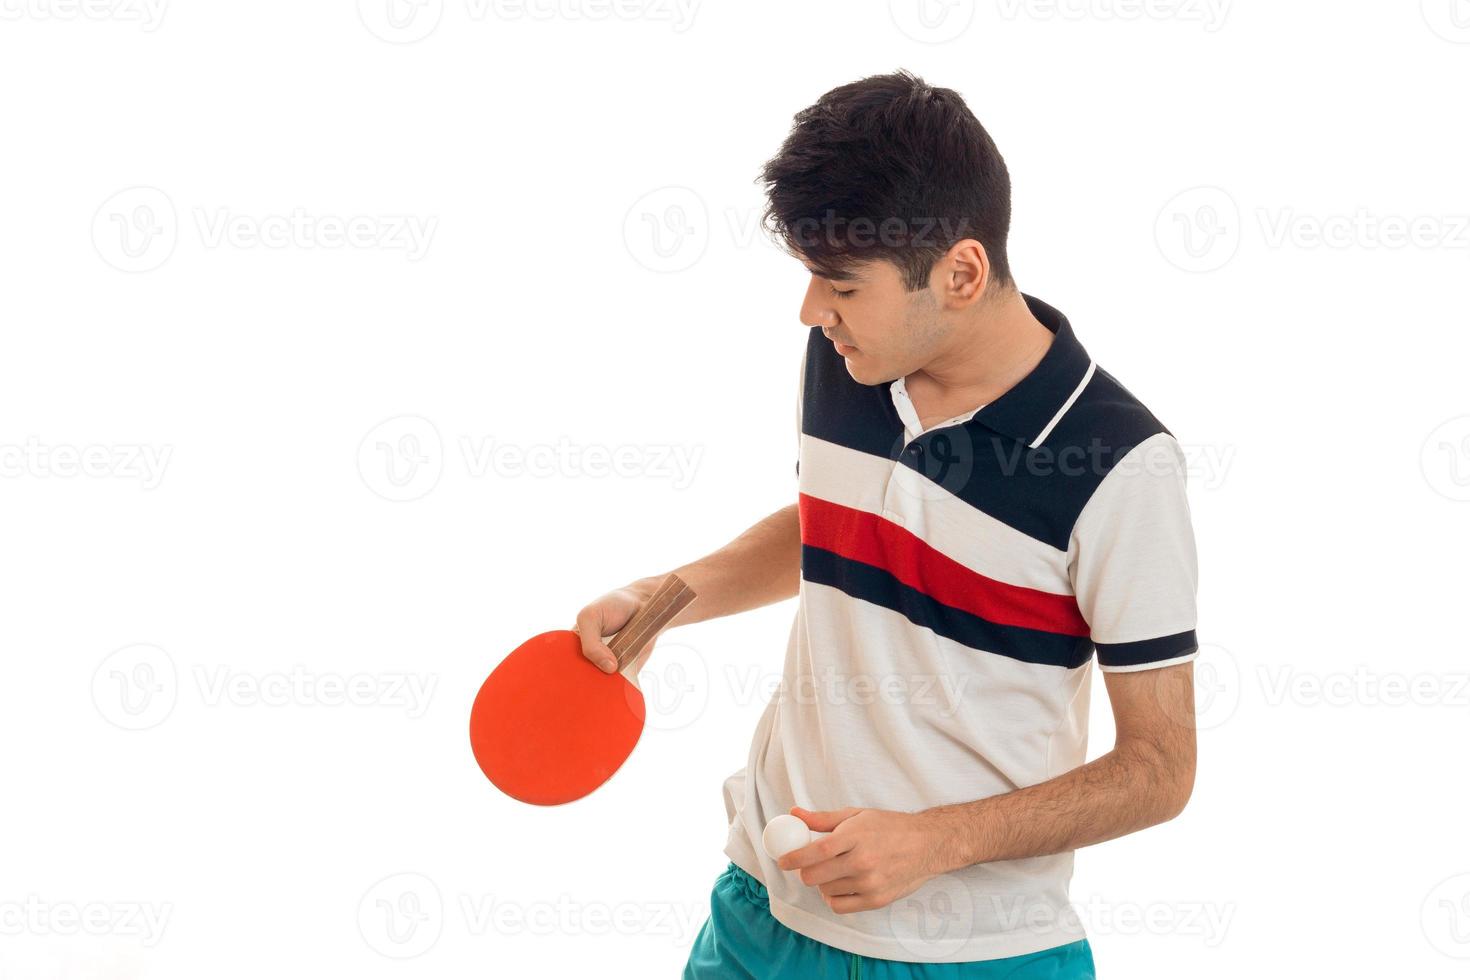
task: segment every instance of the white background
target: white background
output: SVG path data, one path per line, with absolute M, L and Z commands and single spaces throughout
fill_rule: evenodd
M 1190 808 L 1172 824 L 1079 852 L 1073 893 L 1104 977 L 1463 976 L 1470 956 L 1470 853 L 1465 845 L 1467 693 L 1463 605 L 1470 488 L 1466 79 L 1470 79 L 1470 4 L 1454 3 L 957 0 L 948 3 L 624 3 L 430 1 L 392 22 L 385 4 L 0 0 L 0 282 L 0 605 L 5 623 L 0 722 L 0 978 L 677 976 L 725 860 L 720 781 L 744 762 L 751 731 L 780 669 L 793 603 L 668 634 L 643 677 L 655 713 L 637 753 L 609 785 L 575 805 L 543 811 L 501 798 L 478 773 L 466 744 L 466 713 L 479 682 L 504 652 L 609 588 L 704 554 L 792 499 L 801 270 L 759 234 L 757 173 L 799 110 L 833 85 L 902 65 L 963 94 L 1006 155 L 1016 188 L 1011 257 L 1021 288 L 1063 309 L 1094 356 L 1153 408 L 1189 449 L 1201 564 L 1200 775 Z M 1102 683 L 1094 684 L 1093 755 L 1112 743 Z

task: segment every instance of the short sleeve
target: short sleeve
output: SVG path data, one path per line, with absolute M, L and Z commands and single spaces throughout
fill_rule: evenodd
M 1162 667 L 1191 660 L 1199 654 L 1196 630 L 1197 555 L 1185 489 L 1186 464 L 1180 444 L 1168 433 L 1158 433 L 1136 446 L 1106 475 L 1078 517 L 1069 545 L 1069 569 L 1079 608 L 1090 629 L 1100 668 L 1105 671 L 1130 671 Z

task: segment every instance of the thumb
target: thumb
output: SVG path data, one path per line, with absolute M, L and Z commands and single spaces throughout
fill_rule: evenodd
M 835 830 L 838 824 L 860 812 L 861 808 L 851 807 L 830 811 L 812 811 L 799 807 L 793 807 L 791 813 L 805 822 L 810 829 L 817 832 L 830 832 Z

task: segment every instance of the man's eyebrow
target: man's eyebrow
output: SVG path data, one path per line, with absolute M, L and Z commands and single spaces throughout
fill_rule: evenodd
M 832 281 L 848 282 L 857 281 L 865 281 L 866 277 L 855 271 L 849 270 L 827 269 L 814 268 L 807 263 L 803 263 L 804 268 L 814 276 Z

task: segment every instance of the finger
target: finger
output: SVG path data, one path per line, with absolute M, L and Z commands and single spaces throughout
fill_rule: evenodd
M 829 832 L 835 830 L 838 824 L 860 812 L 862 808 L 850 807 L 832 811 L 812 811 L 799 807 L 792 807 L 790 812 L 804 821 L 810 829 L 819 832 Z
M 838 881 L 855 877 L 858 873 L 852 862 L 853 852 L 848 852 L 835 858 L 815 864 L 800 871 L 800 877 L 803 883 L 809 886 L 818 887 Z
M 800 870 L 837 857 L 852 849 L 853 845 L 844 836 L 833 834 L 821 838 L 809 844 L 782 855 L 776 864 L 784 870 Z
M 577 616 L 576 631 L 579 635 L 583 656 L 606 673 L 616 672 L 616 658 L 602 638 L 602 631 L 605 627 L 600 604 L 595 603 L 580 611 Z
M 847 895 L 860 894 L 863 890 L 856 877 L 846 876 L 825 883 L 817 887 L 819 892 L 828 898 L 833 898 Z
M 825 900 L 830 908 L 838 914 L 847 914 L 881 908 L 888 904 L 875 895 L 862 893 L 853 894 L 826 898 Z

